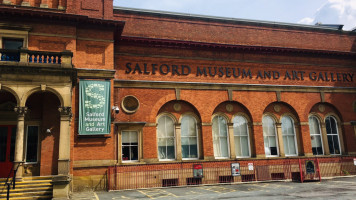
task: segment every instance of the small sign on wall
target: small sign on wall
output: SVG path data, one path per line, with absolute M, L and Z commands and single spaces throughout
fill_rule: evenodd
M 202 164 L 194 164 L 193 167 L 193 174 L 194 178 L 202 178 L 203 176 L 203 168 Z
M 232 176 L 240 176 L 241 175 L 240 170 L 240 164 L 238 163 L 231 163 L 231 170 Z
M 248 169 L 249 171 L 253 171 L 254 169 L 253 163 L 248 163 Z
M 354 164 L 356 167 L 356 158 L 352 159 L 354 160 Z
M 305 162 L 306 172 L 308 174 L 314 174 L 315 172 L 315 168 L 314 161 L 310 160 L 308 160 Z

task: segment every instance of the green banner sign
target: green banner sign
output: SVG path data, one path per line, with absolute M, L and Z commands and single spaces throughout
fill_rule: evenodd
M 80 80 L 79 85 L 79 93 L 80 91 L 79 100 L 79 135 L 88 135 L 109 134 L 110 132 L 111 119 L 110 112 L 110 81 L 100 81 L 84 80 Z

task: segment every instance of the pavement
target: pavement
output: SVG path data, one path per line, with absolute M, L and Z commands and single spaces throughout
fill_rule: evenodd
M 341 177 L 330 179 L 324 179 L 320 182 L 306 182 L 302 183 L 298 182 L 271 182 L 249 183 L 245 183 L 217 185 L 206 185 L 186 187 L 160 188 L 140 189 L 136 190 L 116 191 L 107 192 L 103 191 L 91 192 L 80 192 L 72 194 L 72 199 L 77 200 L 116 200 L 121 199 L 125 200 L 132 199 L 160 199 L 158 200 L 173 199 L 181 200 L 190 199 L 197 199 L 201 200 L 212 199 L 261 199 L 265 200 L 288 199 L 350 199 L 356 199 L 356 176 L 350 177 Z

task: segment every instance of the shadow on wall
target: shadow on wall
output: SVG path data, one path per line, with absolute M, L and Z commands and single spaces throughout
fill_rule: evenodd
M 73 187 L 74 192 L 85 191 L 100 191 L 107 190 L 107 171 L 104 175 L 100 175 L 82 176 L 74 176 L 73 179 L 73 183 L 74 189 Z

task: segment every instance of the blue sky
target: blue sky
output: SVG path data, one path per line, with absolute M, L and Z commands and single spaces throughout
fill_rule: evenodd
M 311 24 L 318 22 L 325 24 L 345 24 L 344 30 L 349 30 L 356 27 L 356 0 L 114 0 L 114 6 L 118 6 L 136 8 L 168 11 L 216 16 L 269 21 L 294 23 Z

